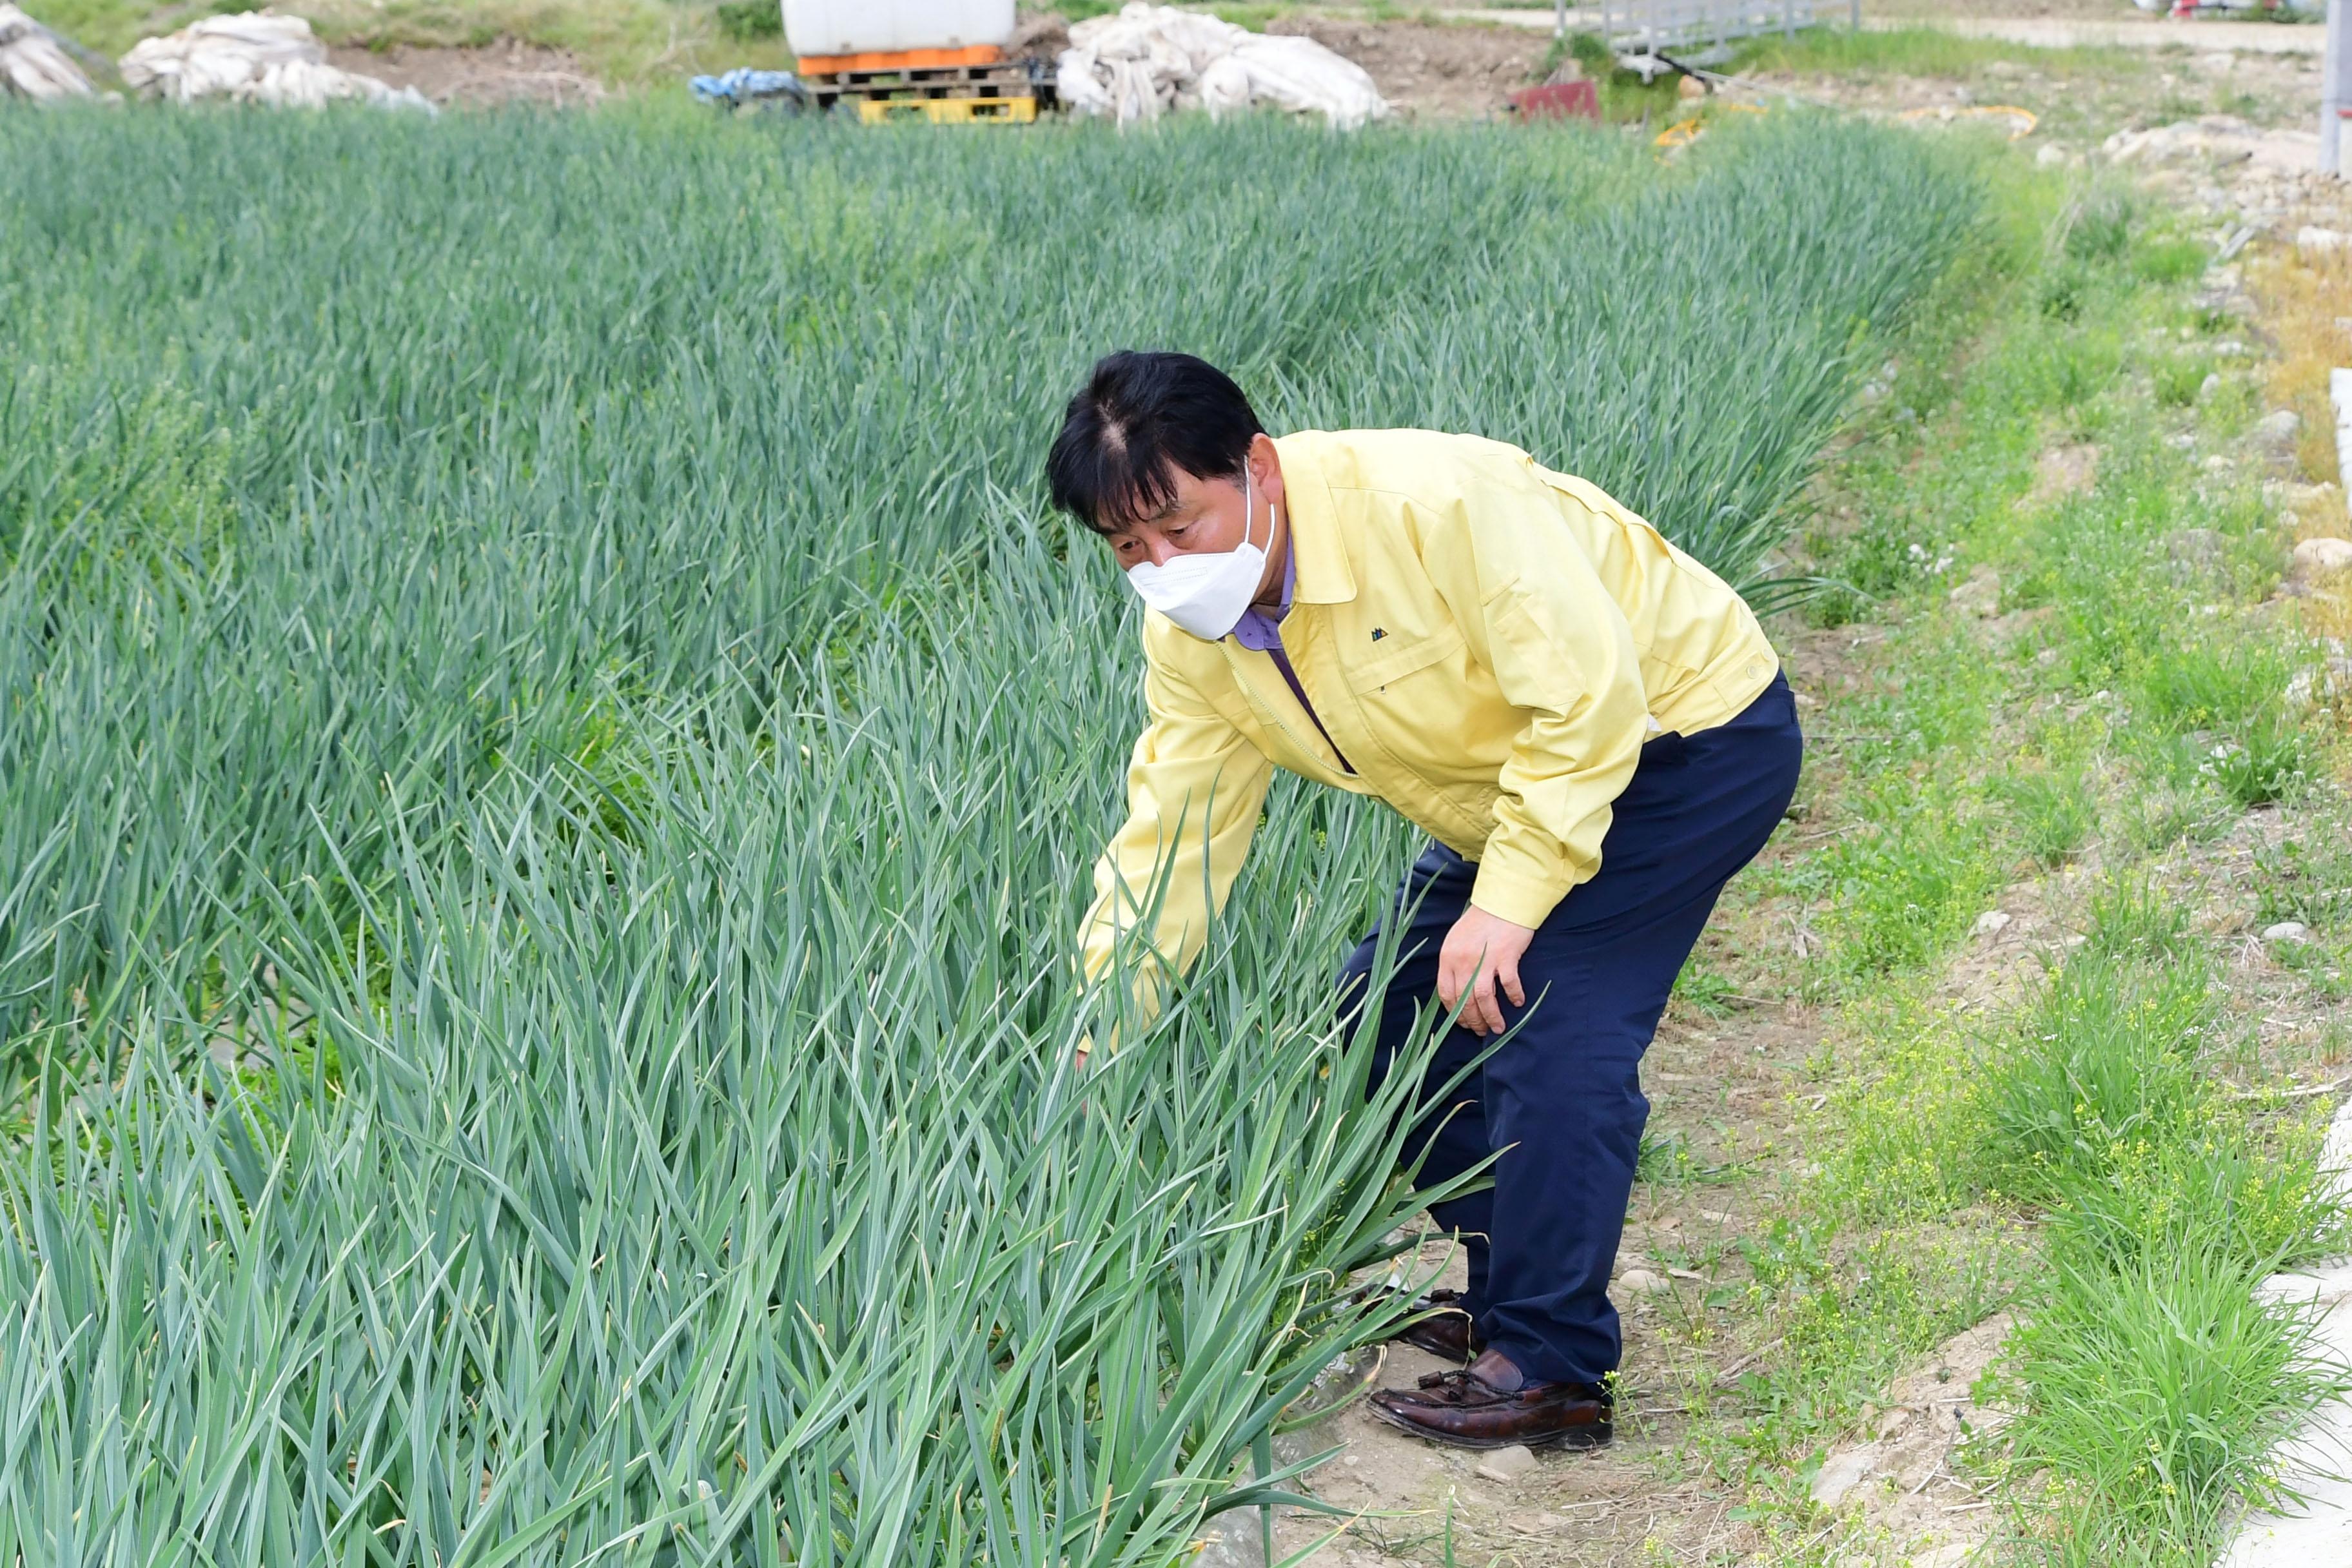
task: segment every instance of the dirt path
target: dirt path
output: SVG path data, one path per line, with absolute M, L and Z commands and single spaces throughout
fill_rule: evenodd
M 1706 1562 L 1753 1549 L 1754 1531 L 1731 1515 L 1743 1496 L 1689 1462 L 1684 1451 L 1696 1413 L 1728 1397 L 1753 1349 L 1724 1331 L 1722 1308 L 1748 1278 L 1738 1244 L 1765 1227 L 1780 1182 L 1798 1178 L 1795 1131 L 1806 1062 L 1823 1024 L 1812 1008 L 1765 1005 L 1716 1020 L 1677 1003 L 1648 1056 L 1643 1080 L 1653 1103 L 1653 1131 L 1674 1153 L 1661 1177 L 1638 1186 L 1619 1261 L 1616 1294 L 1624 1323 L 1626 1390 L 1614 1444 L 1596 1452 L 1541 1452 L 1522 1473 L 1497 1468 L 1488 1456 L 1431 1446 L 1372 1420 L 1357 1403 L 1316 1434 L 1307 1452 L 1344 1442 L 1347 1451 L 1310 1478 L 1315 1496 L 1358 1517 L 1345 1535 L 1309 1560 L 1322 1568 L 1444 1562 L 1449 1539 L 1454 1560 L 1600 1568 L 1660 1552 L 1662 1562 Z M 1277 1558 L 1309 1548 L 1339 1521 L 1303 1511 L 1284 1516 L 1277 1528 Z M 1403 1386 L 1444 1364 L 1416 1348 L 1391 1344 L 1378 1385 Z M 1437 1282 L 1458 1288 L 1464 1280 L 1457 1257 Z M 1707 939 L 1717 953 L 1738 936 L 1718 930 Z M 1759 912 L 1754 930 L 1768 932 L 1780 916 Z M 1447 1250 L 1433 1242 L 1423 1257 L 1433 1267 Z

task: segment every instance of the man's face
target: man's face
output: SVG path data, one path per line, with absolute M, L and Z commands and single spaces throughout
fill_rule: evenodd
M 1203 479 L 1181 471 L 1176 474 L 1173 497 L 1158 513 L 1105 535 L 1122 571 L 1146 562 L 1159 564 L 1181 554 L 1229 552 L 1242 544 L 1244 531 L 1244 488 L 1238 479 Z M 1272 440 L 1263 435 L 1254 437 L 1247 459 L 1255 513 L 1251 541 L 1273 553 L 1268 503 L 1280 504 L 1283 494 L 1279 463 Z

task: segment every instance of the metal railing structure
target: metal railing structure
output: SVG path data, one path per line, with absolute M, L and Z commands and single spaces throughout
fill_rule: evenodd
M 1792 37 L 1797 30 L 1837 19 L 1859 26 L 1859 0 L 1601 0 L 1601 32 L 1612 51 L 1634 69 L 1662 54 L 1693 64 L 1710 64 L 1728 57 L 1732 44 L 1741 39 L 1776 33 Z

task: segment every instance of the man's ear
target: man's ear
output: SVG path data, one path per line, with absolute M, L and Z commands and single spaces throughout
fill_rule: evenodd
M 1252 437 L 1245 459 L 1250 468 L 1254 484 L 1259 493 L 1276 504 L 1286 504 L 1286 495 L 1284 488 L 1279 454 L 1271 437 L 1261 432 Z

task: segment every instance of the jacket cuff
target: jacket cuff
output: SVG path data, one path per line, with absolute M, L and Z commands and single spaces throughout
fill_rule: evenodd
M 1490 858 L 1481 863 L 1474 885 L 1470 903 L 1491 915 L 1530 929 L 1539 928 L 1570 889 L 1550 880 L 1517 872 Z

